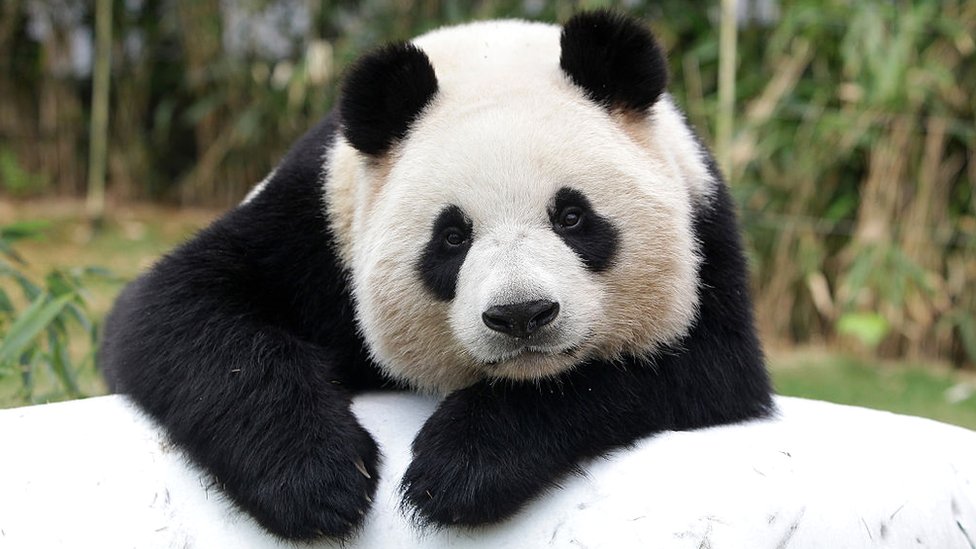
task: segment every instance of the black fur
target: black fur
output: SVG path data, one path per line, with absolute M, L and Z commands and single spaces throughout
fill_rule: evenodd
M 379 455 L 375 443 L 349 410 L 351 391 L 384 385 L 355 329 L 352 305 L 343 273 L 332 250 L 322 207 L 320 169 L 323 151 L 335 134 L 335 121 L 330 117 L 299 141 L 281 165 L 266 190 L 248 204 L 238 207 L 161 261 L 152 270 L 125 289 L 107 320 L 100 360 L 114 389 L 128 394 L 160 424 L 194 461 L 211 472 L 229 496 L 268 529 L 283 537 L 299 539 L 346 535 L 358 525 L 376 486 Z
M 377 156 L 383 155 L 397 142 L 406 136 L 411 124 L 432 100 L 438 89 L 436 76 L 428 58 L 421 50 L 410 44 L 396 42 L 365 56 L 354 65 L 346 76 L 340 107 L 344 137 L 358 150 L 368 155 Z
M 617 250 L 619 241 L 619 232 L 609 220 L 594 211 L 587 198 L 579 191 L 564 187 L 556 193 L 550 212 L 550 220 L 556 233 L 583 261 L 587 268 L 595 272 L 603 271 L 610 267 Z M 568 207 L 578 210 L 580 217 L 576 224 L 568 227 L 561 224 L 559 217 Z
M 600 11 L 577 14 L 564 25 L 561 41 L 561 53 L 560 66 L 573 82 L 584 90 L 591 100 L 610 109 L 620 109 L 637 112 L 644 112 L 655 103 L 667 84 L 668 79 L 667 64 L 663 53 L 652 34 L 641 22 L 610 11 Z
M 378 447 L 349 410 L 353 392 L 390 386 L 371 361 L 356 326 L 346 275 L 338 262 L 322 204 L 322 156 L 339 129 L 331 116 L 302 138 L 282 162 L 266 189 L 250 202 L 231 211 L 125 289 L 107 320 L 100 360 L 114 389 L 128 394 L 161 425 L 193 461 L 213 474 L 232 499 L 278 537 L 301 539 L 349 535 L 360 524 L 377 486 Z M 666 429 L 690 429 L 759 417 L 772 412 L 770 389 L 753 324 L 745 267 L 731 199 L 724 187 L 696 214 L 695 231 L 702 252 L 700 318 L 684 340 L 653 356 L 629 357 L 618 363 L 589 362 L 553 379 L 528 382 L 479 383 L 447 396 L 413 443 L 413 461 L 402 481 L 404 502 L 422 522 L 434 524 L 479 524 L 504 519 L 589 459 Z M 367 136 L 356 141 L 368 151 L 388 141 Z M 346 85 L 346 93 L 368 93 L 357 86 Z
M 453 205 L 445 208 L 435 220 L 431 233 L 431 237 L 417 266 L 419 274 L 427 289 L 431 291 L 436 298 L 447 302 L 454 299 L 458 275 L 471 244 L 472 223 L 465 217 L 461 209 Z M 453 245 L 447 241 L 448 232 L 452 232 L 465 238 L 460 245 Z

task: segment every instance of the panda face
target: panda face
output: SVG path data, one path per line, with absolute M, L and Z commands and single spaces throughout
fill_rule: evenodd
M 691 225 L 696 188 L 674 155 L 673 146 L 689 146 L 690 134 L 669 135 L 672 126 L 684 128 L 666 97 L 655 106 L 649 119 L 636 120 L 613 113 L 590 100 L 554 65 L 551 54 L 528 81 L 481 71 L 441 78 L 438 94 L 411 126 L 409 135 L 386 156 L 366 158 L 341 139 L 329 154 L 328 207 L 342 256 L 349 266 L 360 329 L 375 358 L 388 373 L 422 389 L 445 393 L 484 378 L 531 379 L 557 374 L 591 358 L 612 359 L 626 353 L 644 355 L 684 334 L 696 316 L 698 258 Z M 435 42 L 424 47 L 435 68 L 449 64 L 450 56 Z M 558 49 L 558 30 L 546 34 L 545 49 Z
M 454 298 L 450 307 L 450 323 L 453 331 L 470 356 L 491 375 L 515 378 L 530 378 L 553 374 L 582 359 L 588 338 L 592 336 L 604 307 L 604 290 L 594 273 L 608 269 L 617 245 L 617 230 L 610 221 L 595 210 L 581 191 L 548 183 L 549 196 L 546 200 L 544 189 L 530 197 L 526 195 L 526 207 L 516 210 L 497 203 L 498 215 L 473 205 L 473 217 L 483 221 L 477 235 L 471 227 L 470 248 L 456 273 Z

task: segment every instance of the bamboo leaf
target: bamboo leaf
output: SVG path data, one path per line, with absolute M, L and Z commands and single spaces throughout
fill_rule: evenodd
M 85 331 L 90 333 L 95 330 L 95 326 L 81 307 L 75 303 L 68 303 L 65 309 L 65 313 L 76 321 Z
M 96 266 L 85 266 L 78 269 L 77 276 L 80 277 L 102 279 L 112 282 L 121 282 L 122 279 L 116 275 L 113 271 L 107 268 Z
M 45 276 L 45 284 L 50 295 L 58 296 L 76 293 L 76 285 L 61 270 L 53 270 Z
M 5 314 L 9 314 L 14 312 L 14 308 L 10 300 L 8 295 L 4 289 L 0 287 L 0 313 Z
M 26 264 L 25 259 L 10 246 L 8 241 L 0 237 L 0 253 L 6 256 L 15 262 L 22 265 Z
M 47 335 L 51 366 L 55 375 L 60 381 L 70 396 L 76 396 L 80 394 L 67 345 L 67 341 L 64 337 L 63 332 L 50 326 L 46 331 Z
M 0 364 L 20 356 L 33 340 L 40 333 L 59 315 L 73 296 L 62 296 L 49 301 L 45 294 L 37 298 L 12 324 L 0 345 Z
M 15 270 L 10 273 L 20 287 L 24 296 L 25 296 L 28 301 L 34 302 L 41 296 L 43 292 L 41 288 L 21 273 Z
M 21 355 L 18 365 L 21 381 L 21 393 L 24 400 L 32 401 L 32 396 L 34 392 L 35 382 L 35 378 L 34 374 L 35 368 L 40 359 L 40 353 L 36 347 L 28 352 Z

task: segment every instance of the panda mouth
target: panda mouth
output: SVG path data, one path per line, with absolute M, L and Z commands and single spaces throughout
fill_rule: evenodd
M 525 345 L 501 356 L 494 358 L 481 361 L 486 366 L 495 366 L 521 357 L 532 358 L 558 357 L 563 356 L 573 357 L 582 348 L 582 344 L 575 344 L 565 348 L 551 347 L 543 347 L 531 345 Z

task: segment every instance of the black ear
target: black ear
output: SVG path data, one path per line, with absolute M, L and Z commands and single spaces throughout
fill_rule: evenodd
M 668 76 L 666 60 L 661 49 L 651 33 L 642 23 L 627 16 L 604 10 L 577 14 L 564 25 L 561 38 L 561 53 L 560 66 L 576 85 L 582 88 L 591 100 L 608 108 L 643 112 L 654 104 L 667 85 Z
M 412 123 L 433 98 L 438 88 L 434 70 L 427 56 L 415 45 L 404 43 L 394 43 L 381 48 L 361 58 L 348 72 L 342 91 L 339 107 L 343 134 L 356 149 L 368 155 L 379 156 L 385 153 L 398 141 L 405 137 Z

